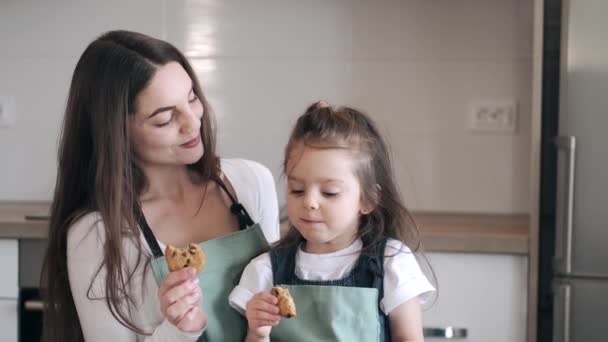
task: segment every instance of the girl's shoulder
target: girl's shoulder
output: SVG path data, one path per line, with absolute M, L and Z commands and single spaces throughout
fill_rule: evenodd
M 417 255 L 418 253 L 416 251 L 412 251 L 408 246 L 401 241 L 394 239 L 388 239 L 384 252 L 384 265 L 386 270 L 392 269 L 395 271 L 399 271 L 404 268 L 408 268 L 408 269 L 412 267 L 417 268 L 419 267 Z
M 386 244 L 385 251 L 385 255 L 389 255 L 388 256 L 401 253 L 411 254 L 413 253 L 409 247 L 406 244 L 399 240 L 391 238 L 388 238 Z

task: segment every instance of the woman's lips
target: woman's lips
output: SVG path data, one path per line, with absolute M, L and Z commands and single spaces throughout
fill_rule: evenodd
M 192 148 L 198 146 L 198 145 L 200 142 L 200 135 L 195 138 L 179 146 L 181 146 L 185 148 Z

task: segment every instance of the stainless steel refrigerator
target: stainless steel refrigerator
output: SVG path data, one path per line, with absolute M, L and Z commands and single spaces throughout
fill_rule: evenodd
M 608 342 L 608 18 L 608 0 L 562 0 L 560 12 L 558 61 L 559 71 L 553 82 L 559 81 L 557 87 L 544 78 L 544 98 L 549 108 L 543 108 L 543 118 L 550 121 L 543 126 L 543 139 L 548 143 L 543 152 L 542 182 L 547 187 L 541 196 L 545 211 L 541 210 L 541 250 L 552 250 L 552 258 L 541 258 L 541 273 L 549 268 L 551 305 L 542 301 L 546 299 L 539 295 L 539 306 L 551 306 L 551 333 L 553 342 Z M 541 326 L 545 317 L 539 316 L 539 341 L 548 340 L 547 324 Z M 551 64 L 557 59 L 545 48 L 546 71 L 550 71 Z M 550 114 L 552 86 L 558 99 L 555 103 L 555 114 Z M 555 37 L 545 35 L 545 42 L 550 45 Z M 550 205 L 553 192 L 554 210 L 546 210 Z M 554 234 L 548 234 L 552 224 Z M 546 244 L 553 244 L 552 248 L 547 248 Z M 552 129 L 555 136 L 549 136 Z

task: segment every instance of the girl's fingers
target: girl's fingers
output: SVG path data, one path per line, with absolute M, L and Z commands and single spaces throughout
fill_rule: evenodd
M 249 322 L 251 327 L 255 329 L 256 328 L 270 326 L 275 326 L 279 324 L 279 321 L 271 320 L 253 320 Z
M 262 311 L 255 311 L 252 316 L 252 319 L 260 320 L 275 321 L 279 320 L 281 317 L 278 315 L 269 313 Z
M 258 300 L 254 302 L 250 305 L 251 310 L 269 312 L 267 313 L 278 315 L 279 313 L 279 309 L 277 305 L 270 304 L 266 302 Z

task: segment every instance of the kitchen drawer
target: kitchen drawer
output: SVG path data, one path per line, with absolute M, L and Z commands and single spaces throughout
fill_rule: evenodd
M 467 337 L 455 340 L 465 342 L 518 342 L 525 341 L 526 335 L 527 293 L 527 257 L 520 255 L 458 253 L 428 253 L 429 260 L 438 279 L 439 291 L 435 304 L 423 313 L 424 327 L 452 327 L 467 329 Z M 425 341 L 447 341 L 440 338 L 426 338 Z
M 0 283 L 0 299 L 17 299 L 18 295 L 18 241 L 14 239 L 0 239 L 0 264 L 1 270 Z

